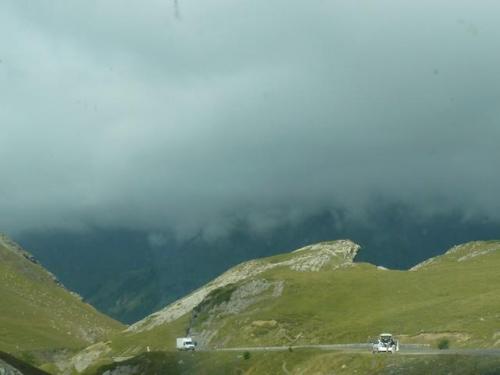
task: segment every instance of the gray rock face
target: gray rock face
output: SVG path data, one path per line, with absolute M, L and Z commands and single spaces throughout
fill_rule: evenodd
M 437 256 L 429 259 L 412 267 L 409 271 L 416 271 L 427 268 L 441 263 L 444 261 L 448 261 L 461 262 L 473 260 L 475 258 L 485 256 L 495 252 L 500 251 L 500 241 L 474 241 L 471 242 L 454 246 L 443 255 Z
M 0 375 L 23 375 L 22 373 L 13 367 L 1 360 L 0 361 Z
M 219 329 L 222 318 L 231 315 L 236 315 L 258 303 L 267 300 L 271 300 L 281 296 L 285 287 L 284 281 L 270 281 L 263 279 L 255 279 L 234 288 L 231 288 L 225 292 L 228 296 L 222 302 L 215 297 L 209 296 L 198 306 L 193 310 L 192 318 L 190 323 L 189 334 L 195 338 L 200 348 L 205 348 L 210 346 Z M 276 321 L 267 321 L 263 322 L 257 322 L 256 325 L 266 326 L 270 325 L 274 327 L 277 323 Z M 206 319 L 200 322 L 198 316 L 204 316 Z

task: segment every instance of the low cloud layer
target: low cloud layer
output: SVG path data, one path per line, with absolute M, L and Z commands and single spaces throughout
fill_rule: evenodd
M 232 219 L 244 216 L 260 231 L 287 219 L 292 221 L 318 209 L 341 206 L 358 212 L 375 199 L 394 200 L 421 207 L 424 213 L 458 208 L 466 213 L 498 217 L 500 182 L 497 165 L 500 160 L 500 71 L 500 25 L 497 18 L 500 7 L 497 1 L 353 1 L 215 0 L 205 1 L 179 0 L 177 16 L 173 0 L 127 1 L 43 1 L 5 0 L 0 5 L 0 165 L 2 176 L 0 187 L 0 229 L 14 231 L 51 227 L 118 226 L 146 229 L 158 234 L 168 227 L 187 233 L 202 227 L 216 237 Z

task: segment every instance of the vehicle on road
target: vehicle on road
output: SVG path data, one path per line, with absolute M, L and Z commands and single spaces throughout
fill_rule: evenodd
M 194 351 L 195 349 L 196 344 L 192 339 L 191 337 L 182 337 L 176 339 L 176 346 L 177 350 L 189 350 Z
M 377 341 L 373 344 L 372 349 L 372 353 L 381 353 L 379 352 L 391 353 L 391 354 L 396 352 L 399 351 L 399 342 L 393 338 L 392 334 L 388 333 L 382 333 L 379 337 Z

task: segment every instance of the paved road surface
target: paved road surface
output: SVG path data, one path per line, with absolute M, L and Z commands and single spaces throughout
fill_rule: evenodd
M 399 352 L 395 355 L 462 355 L 485 356 L 500 356 L 500 349 L 454 349 L 440 350 L 431 348 L 429 345 L 407 344 L 401 344 Z M 292 350 L 309 349 L 316 349 L 330 351 L 337 351 L 353 353 L 371 353 L 372 344 L 332 344 L 330 345 L 303 345 L 291 346 Z M 220 348 L 214 350 L 218 351 L 285 351 L 289 350 L 290 346 L 263 346 L 261 347 L 248 347 L 226 348 Z M 379 353 L 375 355 L 392 355 L 388 353 Z

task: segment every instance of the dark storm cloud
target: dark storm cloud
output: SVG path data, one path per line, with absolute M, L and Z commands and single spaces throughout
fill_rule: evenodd
M 494 1 L 263 1 L 206 1 L 178 0 L 181 17 L 177 18 L 173 0 L 138 2 L 110 1 L 9 1 L 0 4 L 0 106 L 1 228 L 12 231 L 47 226 L 117 225 L 148 229 L 155 233 L 169 226 L 186 233 L 203 226 L 216 236 L 233 217 L 247 216 L 259 231 L 285 220 L 294 220 L 320 207 L 343 206 L 360 211 L 373 197 L 384 197 L 420 206 L 424 213 L 458 207 L 472 214 L 497 215 L 499 204 L 500 176 L 495 169 L 500 159 L 500 70 L 498 4 Z

